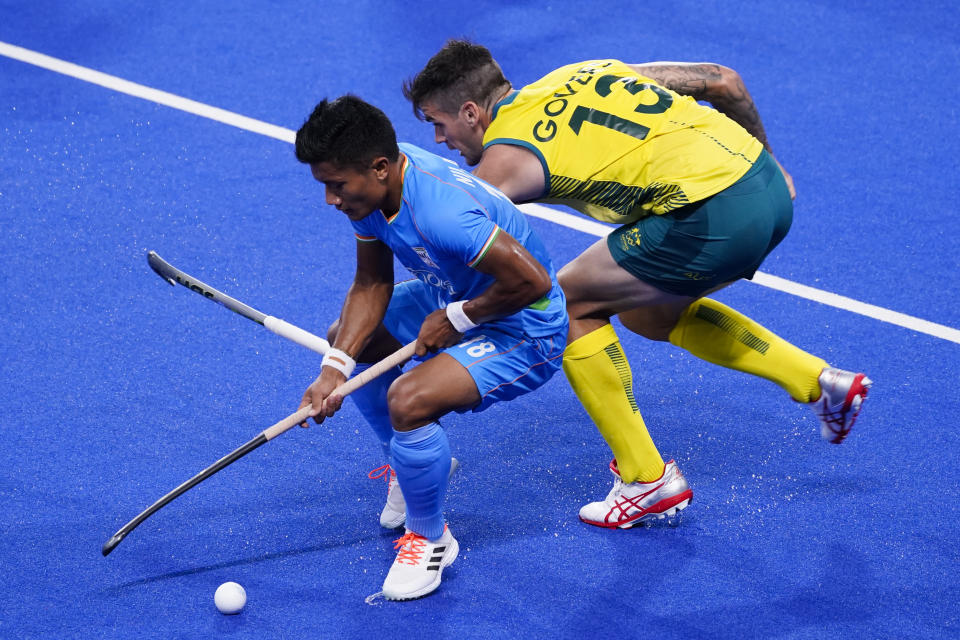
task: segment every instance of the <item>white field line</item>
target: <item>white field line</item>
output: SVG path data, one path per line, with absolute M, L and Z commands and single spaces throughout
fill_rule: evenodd
M 295 131 L 247 117 L 142 85 L 0 41 L 0 55 L 107 88 L 122 93 L 290 143 L 294 143 Z M 804 285 L 758 271 L 752 282 L 770 288 L 949 341 L 960 344 L 960 330 Z M 527 214 L 598 237 L 604 237 L 613 229 L 608 225 L 541 205 L 527 204 L 520 207 Z
M 288 142 L 294 143 L 295 132 L 288 129 L 250 118 L 129 81 L 0 41 L 0 55 L 11 58 L 116 91 L 253 132 Z
M 875 319 L 960 344 L 960 330 L 938 324 L 857 300 L 804 285 L 776 276 L 762 272 L 757 272 L 752 280 L 753 283 Z M 550 221 L 594 236 L 605 237 L 615 227 L 586 218 L 556 210 L 539 204 L 524 204 L 519 207 L 528 215 Z

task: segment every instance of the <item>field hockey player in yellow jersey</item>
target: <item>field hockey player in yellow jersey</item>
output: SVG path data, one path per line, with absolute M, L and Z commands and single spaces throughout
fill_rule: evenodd
M 513 89 L 486 47 L 451 39 L 403 89 L 417 115 L 434 126 L 436 141 L 459 151 L 476 175 L 496 186 L 516 202 L 539 201 L 565 204 L 593 218 L 621 225 L 560 270 L 560 282 L 567 296 L 571 329 L 562 367 L 573 389 L 613 452 L 614 485 L 605 500 L 585 505 L 580 511 L 582 521 L 604 527 L 629 527 L 645 520 L 672 515 L 689 504 L 693 493 L 674 461 L 665 463 L 647 431 L 633 394 L 631 370 L 609 318 L 616 314 L 627 328 L 652 340 L 668 341 L 707 361 L 769 379 L 816 412 L 824 439 L 839 444 L 848 433 L 872 382 L 863 374 L 841 370 L 783 340 L 756 322 L 705 295 L 742 278 L 750 278 L 786 234 L 792 221 L 792 182 L 773 157 L 752 100 L 735 71 L 717 65 L 669 63 L 631 65 L 615 60 L 593 60 L 564 66 L 520 90 Z

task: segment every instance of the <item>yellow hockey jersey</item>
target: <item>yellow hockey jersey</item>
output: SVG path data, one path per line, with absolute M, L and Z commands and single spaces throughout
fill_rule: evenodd
M 747 172 L 762 150 L 762 144 L 738 124 L 717 111 L 659 85 L 617 60 L 595 60 L 565 66 L 507 96 L 494 107 L 493 119 L 483 138 L 484 148 L 494 144 L 513 144 L 527 148 L 538 157 L 544 169 L 546 189 L 539 201 L 562 203 L 598 220 L 623 224 L 650 214 L 660 214 L 703 199 L 725 189 Z

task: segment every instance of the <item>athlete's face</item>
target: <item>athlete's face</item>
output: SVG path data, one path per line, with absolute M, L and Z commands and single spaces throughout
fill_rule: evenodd
M 432 102 L 428 100 L 421 103 L 421 110 L 426 121 L 434 126 L 435 140 L 438 144 L 445 143 L 449 149 L 458 150 L 463 157 L 467 165 L 473 166 L 480 162 L 483 150 L 482 143 L 484 131 L 480 125 L 476 106 L 472 103 L 465 103 L 455 115 L 443 111 Z
M 387 165 L 386 157 L 373 160 L 372 166 L 362 169 L 352 166 L 342 166 L 329 162 L 311 164 L 311 171 L 315 179 L 325 186 L 327 204 L 334 206 L 352 220 L 361 220 L 374 211 L 382 208 L 387 199 L 388 192 L 386 179 Z

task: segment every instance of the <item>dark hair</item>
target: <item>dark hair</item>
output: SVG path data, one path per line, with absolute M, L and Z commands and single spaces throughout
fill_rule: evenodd
M 429 60 L 424 68 L 411 79 L 405 81 L 402 88 L 404 96 L 412 103 L 414 114 L 420 119 L 424 119 L 421 107 L 426 100 L 432 101 L 436 107 L 447 113 L 456 114 L 465 102 L 472 101 L 484 108 L 489 108 L 510 86 L 501 69 L 486 47 L 463 40 L 451 39 Z
M 394 129 L 389 119 L 380 109 L 351 94 L 347 94 L 331 101 L 325 99 L 317 105 L 308 119 L 296 133 L 295 154 L 299 161 L 308 164 L 327 162 L 343 167 L 366 168 L 375 157 L 385 156 L 392 162 L 399 158 L 399 150 Z

